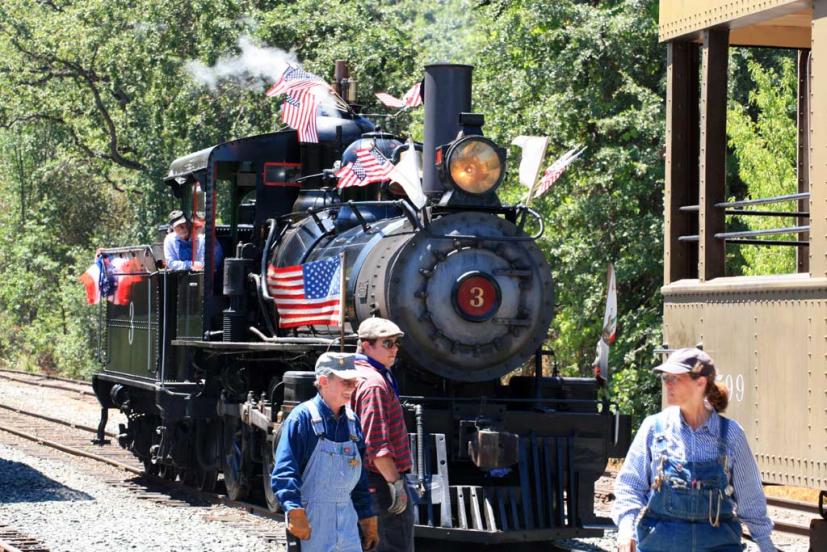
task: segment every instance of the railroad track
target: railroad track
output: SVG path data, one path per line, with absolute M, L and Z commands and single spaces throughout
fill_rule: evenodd
M 11 527 L 0 523 L 0 552 L 49 552 L 49 549 L 38 540 L 17 531 Z
M 39 387 L 55 389 L 71 392 L 86 396 L 94 396 L 89 383 L 85 381 L 33 373 L 15 370 L 4 369 L 0 369 L 0 378 L 5 380 Z
M 129 452 L 116 446 L 101 447 L 91 443 L 97 435 L 97 428 L 74 423 L 0 403 L 0 430 L 15 436 L 49 448 L 111 466 L 136 476 L 132 477 L 104 478 L 106 483 L 126 489 L 139 499 L 147 500 L 169 507 L 199 506 L 221 504 L 232 509 L 212 520 L 231 523 L 236 528 L 242 527 L 272 542 L 284 545 L 286 541 L 283 529 L 271 522 L 284 522 L 283 514 L 270 512 L 267 508 L 257 504 L 232 500 L 220 493 L 203 491 L 153 475 L 145 474 L 144 465 Z M 4 542 L 4 528 L 0 525 L 0 551 L 45 551 L 47 548 L 16 548 L 12 538 L 8 545 Z M 114 440 L 118 436 L 106 431 L 106 436 Z M 21 543 L 27 536 L 21 535 Z

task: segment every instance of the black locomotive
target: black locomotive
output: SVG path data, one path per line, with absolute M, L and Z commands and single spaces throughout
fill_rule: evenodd
M 312 368 L 319 353 L 332 348 L 354 350 L 353 327 L 374 314 L 394 320 L 404 331 L 398 374 L 414 458 L 414 476 L 422 496 L 417 512 L 418 538 L 496 544 L 602 534 L 593 510 L 594 485 L 611 456 L 622 456 L 629 444 L 630 419 L 609 412 L 594 379 L 533 376 L 502 378 L 540 353 L 553 313 L 553 285 L 548 265 L 535 242 L 542 230 L 542 221 L 527 207 L 502 205 L 495 192 L 505 173 L 505 151 L 482 135 L 483 116 L 471 112 L 471 66 L 439 64 L 426 67 L 424 84 L 425 122 L 423 189 L 429 201 L 421 210 L 383 184 L 335 191 L 328 169 L 364 138 L 392 145 L 397 155 L 406 148 L 353 113 L 319 111 L 319 144 L 300 143 L 292 130 L 235 140 L 174 160 L 166 181 L 206 241 L 203 272 L 176 272 L 160 269 L 157 245 L 106 249 L 106 255 L 129 260 L 133 280 L 129 301 L 104 306 L 101 347 L 103 370 L 92 379 L 106 421 L 107 408 L 118 408 L 128 416 L 118 441 L 142 460 L 148 471 L 202 488 L 214 488 L 220 472 L 230 498 L 258 495 L 273 509 L 278 508 L 268 481 L 281 422 L 293 406 L 315 394 Z M 344 259 L 345 331 L 326 326 L 282 329 L 267 283 L 267 269 L 335 258 Z M 529 216 L 537 218 L 540 231 L 530 235 L 523 229 Z M 223 266 L 215 266 L 215 242 L 225 252 Z

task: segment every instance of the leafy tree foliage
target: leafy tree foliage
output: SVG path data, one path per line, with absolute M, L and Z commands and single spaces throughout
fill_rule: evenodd
M 797 192 L 796 167 L 796 97 L 797 75 L 792 55 L 777 52 L 771 64 L 757 59 L 748 51 L 740 51 L 734 59 L 736 68 L 740 65 L 745 66 L 750 77 L 749 91 L 743 101 L 738 101 L 737 96 L 730 102 L 727 120 L 729 144 L 737 161 L 737 176 L 743 184 L 745 197 L 758 198 L 789 194 Z M 795 250 L 791 247 L 741 246 L 742 266 L 734 267 L 737 272 L 749 275 L 795 273 Z M 735 221 L 747 229 L 768 229 L 791 224 L 795 219 L 747 216 Z M 771 204 L 755 207 L 754 210 L 794 210 L 795 204 L 790 202 L 784 204 Z M 779 235 L 772 238 L 793 240 L 797 237 L 792 235 Z

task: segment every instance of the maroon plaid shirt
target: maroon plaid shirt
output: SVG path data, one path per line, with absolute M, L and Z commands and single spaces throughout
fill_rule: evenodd
M 363 379 L 352 396 L 352 407 L 360 419 L 366 444 L 365 466 L 368 471 L 379 473 L 375 465 L 375 457 L 391 456 L 397 469 L 401 473 L 410 472 L 412 465 L 412 461 L 408 434 L 400 402 L 389 382 L 368 362 L 357 357 L 355 364 Z

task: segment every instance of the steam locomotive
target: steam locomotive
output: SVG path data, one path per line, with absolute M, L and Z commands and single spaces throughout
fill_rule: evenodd
M 386 184 L 336 190 L 329 168 L 366 140 L 383 145 L 395 159 L 407 147 L 355 113 L 321 107 L 317 117 L 319 143 L 300 143 L 293 129 L 226 142 L 174 160 L 165 181 L 206 242 L 203 271 L 164 271 L 157 244 L 106 249 L 103 254 L 130 262 L 132 282 L 129 300 L 102 306 L 100 355 L 104 366 L 92 381 L 102 408 L 100 440 L 109 409 L 117 408 L 127 416 L 117 441 L 141 460 L 148 472 L 204 489 L 214 489 L 220 476 L 231 499 L 257 498 L 277 510 L 269 478 L 282 421 L 294 406 L 315 394 L 313 368 L 316 356 L 329 349 L 355 350 L 354 327 L 375 314 L 392 320 L 402 327 L 401 358 L 396 367 L 413 453 L 413 478 L 421 495 L 417 509 L 416 538 L 485 544 L 538 543 L 557 538 L 601 535 L 603 519 L 593 514 L 594 485 L 611 456 L 623 456 L 630 441 L 630 420 L 608 409 L 595 379 L 542 376 L 542 348 L 553 313 L 553 284 L 549 266 L 535 242 L 542 232 L 542 220 L 527 207 L 502 205 L 496 192 L 505 175 L 506 151 L 482 134 L 484 116 L 471 112 L 471 66 L 438 64 L 424 68 L 425 130 L 422 187 L 428 202 L 421 209 Z M 282 329 L 267 283 L 267 270 L 336 258 L 342 259 L 345 327 L 312 326 Z M 535 374 L 504 377 L 534 357 Z M 349 81 L 344 68 L 337 65 L 336 86 Z M 224 251 L 223 266 L 216 266 L 216 247 Z M 526 231 L 528 219 L 537 219 L 533 236 Z

